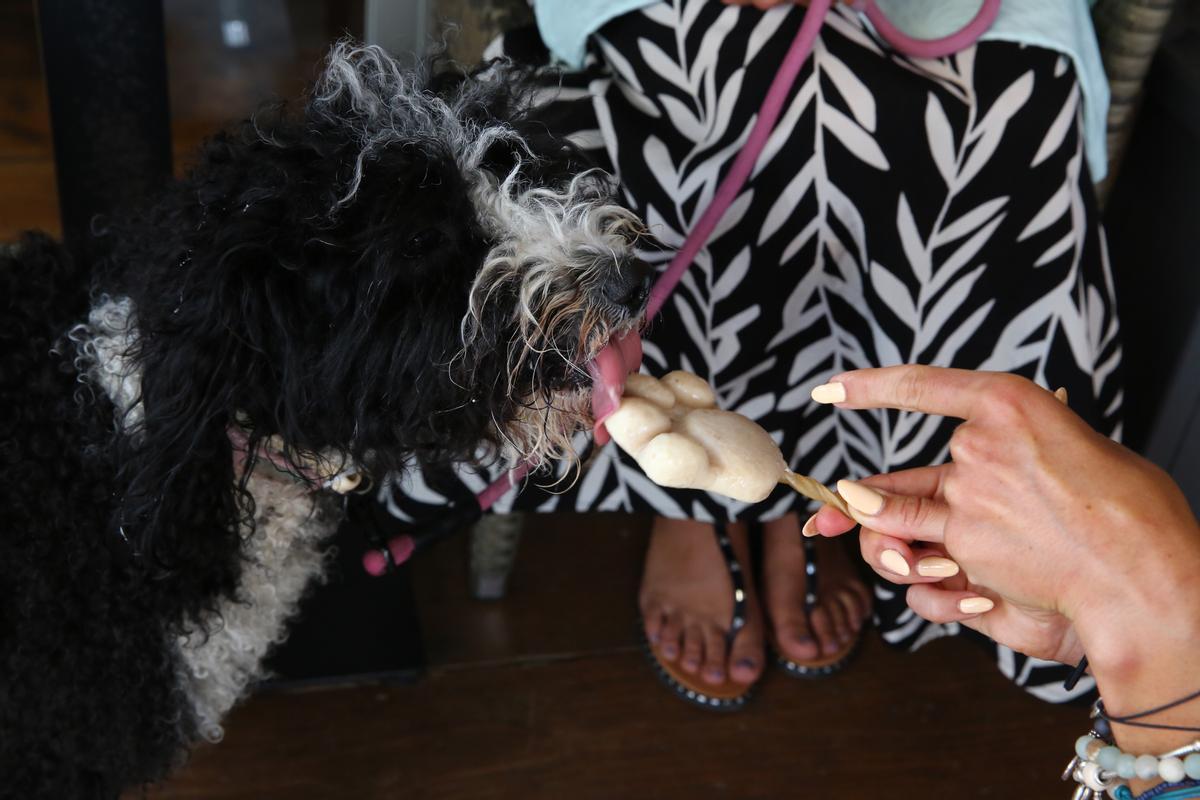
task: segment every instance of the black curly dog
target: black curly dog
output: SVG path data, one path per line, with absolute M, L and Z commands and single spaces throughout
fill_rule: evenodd
M 87 281 L 60 247 L 38 234 L 0 251 L 0 708 L 0 795 L 23 798 L 113 797 L 124 787 L 162 779 L 197 739 L 220 739 L 220 719 L 262 672 L 261 664 L 307 585 L 322 575 L 324 542 L 338 521 L 337 492 L 352 489 L 361 475 L 482 458 L 569 459 L 571 434 L 588 426 L 590 385 L 584 365 L 608 340 L 639 325 L 649 276 L 630 254 L 641 227 L 615 200 L 611 185 L 536 121 L 525 74 L 501 62 L 466 77 L 444 68 L 405 71 L 378 48 L 336 45 L 304 108 L 266 110 L 205 145 L 192 172 L 147 207 L 105 227 L 110 256 Z

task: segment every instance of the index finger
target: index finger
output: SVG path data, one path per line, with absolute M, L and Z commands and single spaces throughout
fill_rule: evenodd
M 1008 373 L 986 372 L 915 365 L 898 366 L 857 370 L 836 375 L 827 383 L 814 389 L 812 393 L 814 401 L 821 403 L 834 403 L 842 408 L 857 409 L 891 408 L 966 419 L 977 416 L 985 399 L 1003 382 L 1013 379 Z

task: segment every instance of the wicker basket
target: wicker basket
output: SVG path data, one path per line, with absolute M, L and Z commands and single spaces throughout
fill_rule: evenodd
M 1093 17 L 1111 92 L 1111 101 L 1107 121 L 1107 138 L 1109 165 L 1108 177 L 1098 186 L 1099 199 L 1103 203 L 1113 182 L 1133 128 L 1140 101 L 1144 81 L 1176 4 L 1176 0 L 1099 0 L 1094 8 Z

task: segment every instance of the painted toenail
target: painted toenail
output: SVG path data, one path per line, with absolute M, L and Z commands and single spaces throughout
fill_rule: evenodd
M 812 636 L 805 634 L 794 634 L 794 641 L 801 644 L 807 644 L 813 642 L 814 640 Z
M 747 658 L 743 658 L 738 661 L 736 665 L 737 666 L 745 669 L 752 670 L 756 667 L 756 663 L 754 660 Z

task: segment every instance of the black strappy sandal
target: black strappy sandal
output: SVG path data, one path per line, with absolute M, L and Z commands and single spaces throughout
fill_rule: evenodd
M 774 639 L 770 624 L 768 626 L 768 637 L 775 654 L 776 663 L 788 674 L 794 677 L 804 679 L 817 679 L 827 677 L 844 669 L 855 653 L 863 635 L 861 629 L 853 640 L 835 654 L 802 661 L 795 661 L 783 655 Z M 806 586 L 805 603 L 805 616 L 810 619 L 819 601 L 819 581 L 815 540 L 810 538 L 804 538 Z
M 721 684 L 714 685 L 703 682 L 699 676 L 686 673 L 675 664 L 666 660 L 659 655 L 657 647 L 644 638 L 644 627 L 642 633 L 644 649 L 658 678 L 668 689 L 685 701 L 709 710 L 725 712 L 740 710 L 752 696 L 752 686 L 734 682 L 728 678 Z M 724 525 L 718 522 L 715 527 L 716 540 L 726 564 L 731 579 L 734 601 L 732 619 L 725 636 L 727 652 L 731 649 L 736 636 L 746 626 L 746 593 L 742 568 L 735 555 Z

